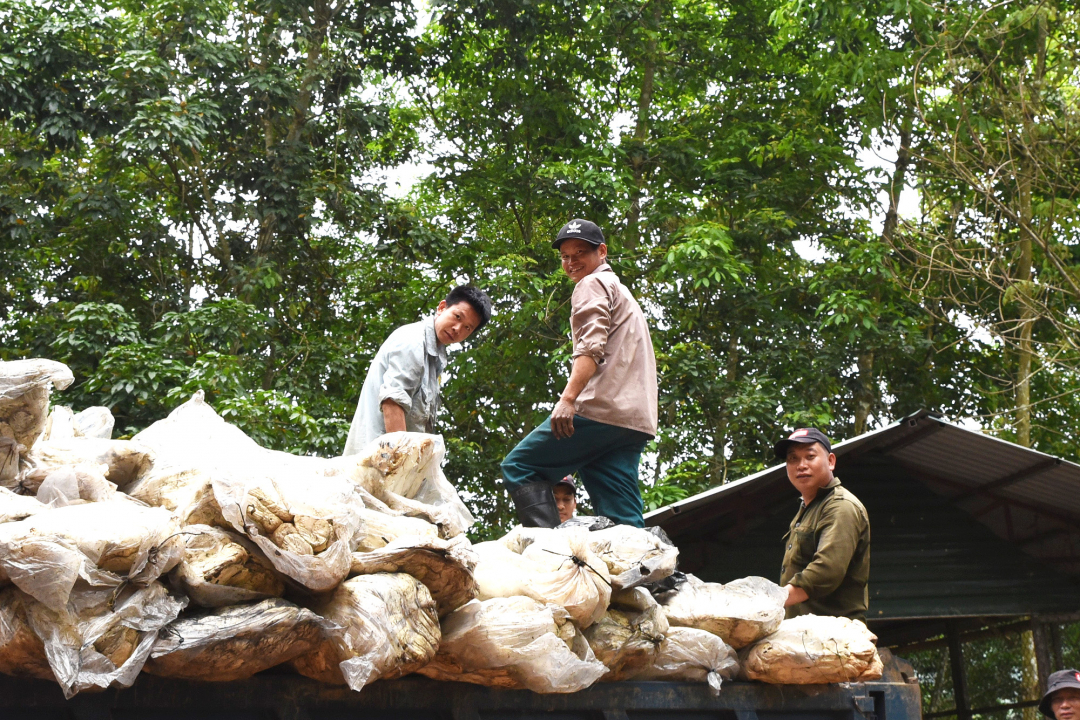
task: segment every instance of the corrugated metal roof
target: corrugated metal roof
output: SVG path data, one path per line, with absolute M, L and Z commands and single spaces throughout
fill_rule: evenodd
M 868 454 L 897 463 L 935 492 L 982 523 L 1001 538 L 1016 543 L 1023 552 L 1067 574 L 1080 574 L 1080 465 L 955 425 L 923 410 L 889 426 L 834 445 L 838 476 Z M 646 524 L 680 528 L 696 523 L 696 519 L 714 516 L 726 506 L 751 492 L 756 498 L 775 497 L 788 482 L 784 465 L 779 465 L 659 509 L 646 515 Z

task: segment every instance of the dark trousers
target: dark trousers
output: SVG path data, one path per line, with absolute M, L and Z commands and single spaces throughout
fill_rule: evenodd
M 504 480 L 511 491 L 522 485 L 541 480 L 553 483 L 577 471 L 598 515 L 606 516 L 616 523 L 643 527 L 643 505 L 638 484 L 638 470 L 642 451 L 651 438 L 648 434 L 591 420 L 574 415 L 574 433 L 570 438 L 556 439 L 552 433 L 550 417 L 523 439 L 506 457 L 501 464 Z

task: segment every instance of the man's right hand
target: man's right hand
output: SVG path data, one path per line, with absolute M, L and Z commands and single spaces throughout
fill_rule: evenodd
M 566 400 L 560 399 L 555 406 L 551 415 L 551 424 L 553 433 L 556 439 L 563 439 L 571 437 L 574 432 L 573 422 L 574 412 L 574 405 Z

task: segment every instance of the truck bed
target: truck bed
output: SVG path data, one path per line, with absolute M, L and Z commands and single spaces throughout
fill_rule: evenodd
M 359 693 L 288 674 L 263 673 L 247 680 L 225 683 L 198 683 L 141 675 L 132 688 L 80 694 L 68 702 L 54 683 L 0 676 L 0 720 L 342 720 L 348 719 L 383 720 L 675 720 L 918 720 L 921 716 L 921 699 L 917 683 L 879 682 L 795 686 L 729 681 L 715 698 L 703 683 L 637 682 L 600 683 L 578 693 L 541 695 L 529 691 L 488 688 L 469 684 L 439 682 L 417 676 L 374 683 Z

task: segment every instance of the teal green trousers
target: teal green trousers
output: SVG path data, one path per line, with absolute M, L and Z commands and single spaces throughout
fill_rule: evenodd
M 523 439 L 501 462 L 502 473 L 509 490 L 541 480 L 553 483 L 576 471 L 598 515 L 606 516 L 616 523 L 643 527 L 643 506 L 638 483 L 638 472 L 641 454 L 651 436 L 642 432 L 598 422 L 574 415 L 574 433 L 570 438 L 556 439 L 552 433 L 550 417 Z

